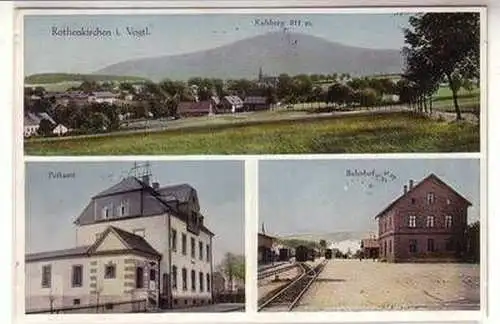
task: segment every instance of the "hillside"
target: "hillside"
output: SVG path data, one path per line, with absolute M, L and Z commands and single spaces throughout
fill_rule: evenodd
M 126 75 L 133 75 L 148 78 L 156 81 L 166 78 L 184 80 L 194 76 L 224 78 L 256 78 L 260 67 L 269 75 L 278 75 L 283 72 L 292 75 L 301 74 L 348 73 L 352 75 L 375 75 L 400 73 L 402 68 L 402 58 L 399 50 L 390 50 L 370 49 L 347 46 L 310 35 L 297 33 L 273 32 L 238 41 L 233 43 L 208 50 L 179 55 L 163 56 L 130 60 L 114 64 L 97 71 L 98 74 Z
M 30 75 L 25 77 L 25 83 L 30 85 L 43 84 L 47 84 L 69 82 L 98 81 L 146 81 L 147 79 L 142 77 L 126 75 L 95 74 L 83 74 L 61 73 L 41 73 Z

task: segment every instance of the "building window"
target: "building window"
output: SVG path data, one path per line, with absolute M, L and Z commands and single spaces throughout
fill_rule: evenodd
M 82 286 L 83 272 L 83 266 L 81 265 L 74 265 L 72 268 L 72 287 L 80 287 Z
M 204 280 L 203 273 L 201 272 L 199 272 L 199 284 L 200 292 L 203 292 L 204 290 Z
M 80 299 L 73 299 L 73 305 L 80 305 Z
M 191 258 L 195 258 L 195 252 L 196 250 L 195 241 L 194 237 L 191 237 Z
M 196 274 L 195 270 L 191 270 L 191 290 L 194 291 L 196 290 Z
M 177 266 L 173 265 L 172 268 L 171 280 L 172 288 L 173 290 L 177 290 Z
M 210 262 L 210 246 L 208 243 L 206 246 L 206 261 L 209 262 Z
M 427 194 L 427 203 L 429 204 L 433 204 L 435 201 L 435 197 L 434 193 L 431 192 Z
M 127 216 L 128 214 L 128 202 L 129 201 L 125 200 L 120 203 L 119 212 L 121 217 L 122 216 Z
M 187 238 L 186 234 L 183 233 L 182 236 L 182 254 L 185 255 L 187 254 Z
M 448 197 L 446 200 L 447 205 L 450 205 L 451 203 L 451 201 Z
M 50 288 L 51 286 L 51 265 L 44 265 L 42 268 L 42 283 L 41 281 L 42 288 Z
M 387 241 L 384 241 L 384 250 L 383 253 L 385 257 L 387 254 Z
M 411 198 L 411 204 L 415 204 L 416 203 L 416 199 L 415 198 Z
M 416 253 L 417 251 L 417 240 L 413 239 L 409 240 L 409 252 L 412 253 Z
M 171 234 L 171 241 L 172 249 L 174 252 L 177 251 L 177 231 L 174 229 L 172 229 Z
M 150 269 L 150 273 L 149 280 L 152 281 L 156 281 L 156 270 L 154 269 Z
M 134 229 L 133 232 L 133 234 L 144 238 L 145 236 L 145 229 Z
M 430 228 L 434 227 L 434 216 L 427 216 L 427 219 L 426 226 Z
M 144 288 L 144 271 L 142 267 L 136 267 L 136 288 L 138 289 L 140 289 Z
M 211 288 L 210 281 L 210 275 L 208 272 L 206 275 L 206 280 L 207 286 L 206 284 L 207 288 L 207 292 L 209 292 Z
M 445 218 L 445 227 L 447 228 L 451 228 L 452 226 L 452 216 L 450 215 L 446 215 Z
M 187 289 L 187 270 L 188 269 L 184 268 L 182 270 L 182 283 L 183 287 L 182 287 L 185 292 Z
M 414 215 L 410 215 L 409 218 L 408 226 L 412 228 L 415 228 L 416 226 L 416 216 Z
M 427 251 L 429 252 L 433 252 L 435 251 L 434 246 L 434 239 L 428 239 L 427 242 Z
M 393 253 L 392 252 L 392 240 L 389 240 L 389 254 Z
M 199 241 L 199 260 L 203 260 L 203 242 L 201 241 Z
M 110 217 L 110 213 L 109 206 L 108 208 L 107 206 L 103 208 L 102 211 L 102 218 L 104 219 L 108 219 Z
M 116 266 L 113 264 L 108 264 L 110 265 L 105 265 L 105 271 L 104 278 L 107 279 L 112 279 L 116 278 Z

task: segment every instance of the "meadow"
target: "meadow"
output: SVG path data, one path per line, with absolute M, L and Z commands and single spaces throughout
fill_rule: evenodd
M 474 124 L 439 121 L 405 112 L 386 114 L 374 114 L 366 116 L 345 116 L 334 118 L 288 120 L 272 120 L 258 124 L 215 125 L 190 129 L 178 129 L 147 133 L 121 134 L 97 137 L 34 141 L 25 141 L 25 153 L 31 155 L 103 155 L 216 154 L 275 154 L 340 153 L 385 153 L 408 152 L 479 152 L 479 126 Z

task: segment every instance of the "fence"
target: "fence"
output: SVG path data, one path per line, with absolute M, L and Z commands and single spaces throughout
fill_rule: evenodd
M 30 311 L 26 311 L 26 314 L 42 314 L 46 313 L 55 314 L 78 313 L 126 313 L 145 312 L 147 309 L 147 304 L 146 300 L 135 300 L 137 301 L 132 301 L 109 303 L 105 303 L 93 305 L 88 305 L 65 307 L 56 308 Z

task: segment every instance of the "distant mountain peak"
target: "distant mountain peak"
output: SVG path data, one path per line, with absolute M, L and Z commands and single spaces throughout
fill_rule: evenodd
M 210 49 L 201 51 L 182 54 L 136 59 L 115 63 L 96 72 L 100 74 L 131 75 L 142 77 L 158 81 L 165 78 L 183 80 L 196 76 L 203 77 L 214 77 L 226 79 L 249 78 L 256 78 L 260 67 L 264 68 L 266 74 L 275 75 L 286 73 L 290 75 L 305 74 L 348 73 L 352 75 L 365 75 L 399 73 L 402 69 L 402 58 L 399 50 L 372 49 L 349 46 L 329 41 L 317 36 L 298 32 L 272 31 Z

